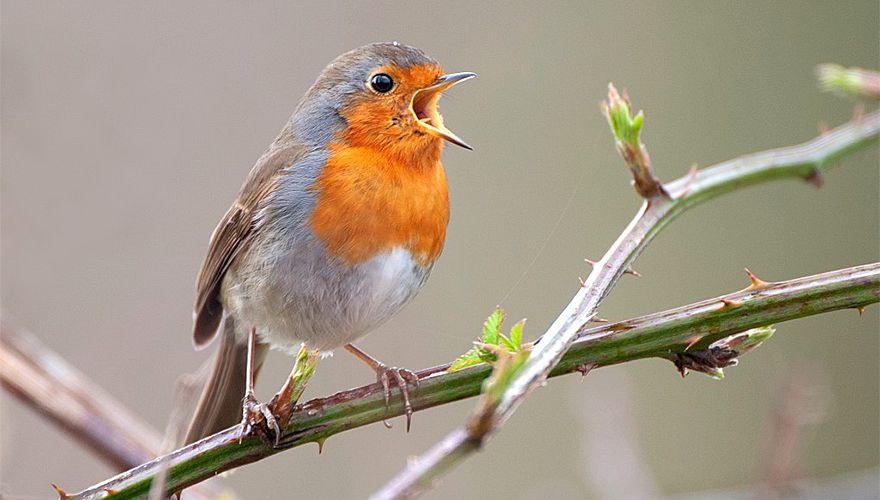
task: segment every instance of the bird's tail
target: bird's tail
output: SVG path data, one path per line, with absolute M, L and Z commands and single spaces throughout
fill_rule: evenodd
M 184 444 L 191 443 L 239 423 L 242 416 L 242 405 L 247 374 L 247 362 L 248 348 L 246 342 L 242 342 L 236 334 L 234 320 L 227 315 L 224 319 L 221 328 L 219 344 L 210 373 L 187 431 Z M 254 379 L 262 365 L 268 351 L 268 345 L 256 343 L 254 355 Z

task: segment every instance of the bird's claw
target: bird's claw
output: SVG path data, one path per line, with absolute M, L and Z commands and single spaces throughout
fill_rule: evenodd
M 419 385 L 419 379 L 417 375 L 410 370 L 404 368 L 390 367 L 384 365 L 380 365 L 376 368 L 377 380 L 383 387 L 386 412 L 390 406 L 391 389 L 390 386 L 392 378 L 400 390 L 403 398 L 407 425 L 405 429 L 409 432 L 411 425 L 411 420 L 413 409 L 410 401 L 408 385 L 411 383 L 418 391 Z M 385 427 L 390 427 L 387 423 Z
M 245 397 L 243 401 L 243 416 L 241 424 L 242 428 L 242 436 L 258 435 L 267 440 L 271 440 L 272 447 L 278 447 L 281 436 L 281 430 L 277 420 L 271 409 L 267 404 L 259 402 L 253 394 L 249 393 Z

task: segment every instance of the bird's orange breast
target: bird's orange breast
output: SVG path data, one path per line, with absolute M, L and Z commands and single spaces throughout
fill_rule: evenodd
M 390 155 L 374 148 L 356 147 L 341 143 L 329 145 L 330 155 L 314 185 L 317 195 L 316 204 L 309 223 L 316 236 L 323 242 L 328 253 L 351 265 L 366 261 L 378 254 L 400 247 L 407 249 L 420 266 L 428 266 L 438 257 L 443 247 L 449 214 L 447 184 L 443 167 L 439 161 L 439 151 L 419 162 L 406 161 L 407 155 Z

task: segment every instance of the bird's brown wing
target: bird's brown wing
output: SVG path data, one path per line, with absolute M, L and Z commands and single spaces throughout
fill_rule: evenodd
M 275 145 L 260 158 L 249 174 L 236 200 L 223 217 L 213 232 L 207 253 L 196 282 L 196 299 L 194 311 L 194 322 L 193 339 L 196 346 L 201 347 L 208 343 L 216 334 L 223 310 L 219 295 L 221 283 L 226 272 L 237 256 L 247 249 L 254 235 L 254 214 L 261 206 L 262 201 L 271 193 L 278 177 L 286 167 L 293 165 L 309 150 L 301 144 L 289 144 L 287 145 Z

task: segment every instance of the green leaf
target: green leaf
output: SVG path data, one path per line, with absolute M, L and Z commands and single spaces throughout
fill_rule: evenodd
M 871 72 L 858 68 L 847 68 L 834 64 L 824 64 L 817 67 L 817 73 L 821 87 L 825 90 L 834 92 L 841 95 L 856 95 L 871 96 L 870 86 Z
M 483 362 L 481 355 L 481 349 L 474 347 L 453 362 L 447 371 L 450 372 L 454 372 L 473 365 Z
M 500 307 L 497 307 L 484 323 L 482 337 L 482 342 L 486 344 L 499 345 L 499 337 L 500 331 L 504 318 L 504 314 Z
M 627 144 L 636 149 L 640 147 L 639 137 L 644 118 L 644 114 L 640 111 L 634 116 L 632 115 L 630 105 L 625 98 L 621 96 L 613 85 L 609 83 L 608 99 L 602 104 L 602 110 L 605 115 L 615 139 L 621 143 Z
M 504 311 L 498 306 L 483 324 L 482 342 L 476 342 L 477 345 L 458 358 L 450 365 L 449 372 L 453 372 L 483 362 L 494 364 L 498 359 L 497 350 L 502 347 L 504 352 L 517 353 L 522 351 L 521 341 L 523 325 L 525 320 L 521 320 L 512 327 L 509 337 L 500 332 L 504 319 Z
M 518 322 L 514 324 L 510 331 L 510 337 L 511 341 L 515 347 L 515 351 L 521 349 L 522 345 L 521 341 L 523 326 L 524 328 L 525 319 L 523 319 Z
M 519 351 L 513 353 L 499 352 L 500 359 L 493 367 L 492 375 L 484 381 L 481 392 L 491 406 L 496 406 L 503 396 L 504 392 L 508 387 L 513 379 L 528 357 L 528 352 L 524 351 Z
M 483 362 L 489 363 L 493 363 L 497 359 L 495 355 L 491 352 L 487 350 L 477 347 L 477 351 L 480 359 Z
M 502 333 L 500 336 L 500 343 L 507 351 L 512 352 L 517 352 L 517 346 L 507 336 Z

